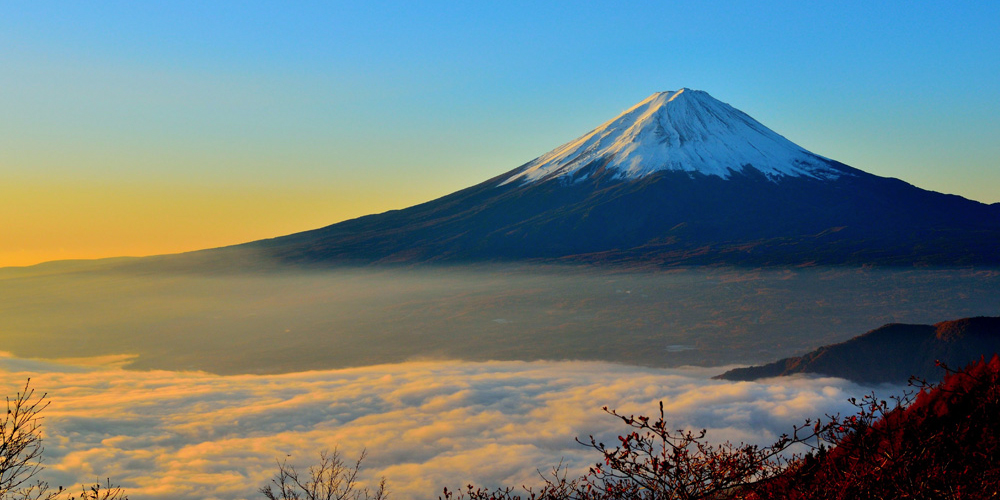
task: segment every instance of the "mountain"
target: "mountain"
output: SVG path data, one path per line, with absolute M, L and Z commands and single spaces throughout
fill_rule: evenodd
M 920 189 L 899 180 L 872 175 L 801 148 L 745 114 L 702 91 L 685 89 L 656 93 L 591 132 L 513 170 L 453 194 L 412 207 L 354 219 L 319 229 L 239 246 L 287 264 L 371 264 L 531 260 L 586 263 L 783 265 L 794 264 L 853 264 L 910 265 L 1000 264 L 1000 205 L 991 206 L 955 196 Z
M 938 360 L 953 368 L 960 368 L 983 357 L 989 358 L 1000 351 L 1000 317 L 975 317 L 943 322 L 932 325 L 888 324 L 842 343 L 822 347 L 802 356 L 783 359 L 766 365 L 734 369 L 715 377 L 727 380 L 751 380 L 804 373 L 810 373 L 838 377 L 865 383 L 905 383 L 911 375 L 930 380 L 939 378 L 944 372 L 935 365 Z

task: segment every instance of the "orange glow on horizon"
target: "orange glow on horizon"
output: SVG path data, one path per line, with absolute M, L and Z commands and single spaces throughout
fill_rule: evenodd
M 16 182 L 0 190 L 0 267 L 27 266 L 49 261 L 168 254 L 236 244 L 322 227 L 343 220 L 426 201 L 413 192 L 383 191 L 316 186 L 311 188 L 279 186 L 200 186 L 128 185 L 44 184 L 40 182 Z

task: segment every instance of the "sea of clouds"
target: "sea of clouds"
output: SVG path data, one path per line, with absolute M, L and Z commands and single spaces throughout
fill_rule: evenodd
M 808 417 L 853 412 L 846 400 L 873 390 L 837 378 L 777 378 L 760 383 L 710 380 L 722 368 L 654 369 L 599 362 L 489 362 L 427 361 L 286 374 L 222 376 L 199 372 L 125 370 L 119 366 L 126 359 L 106 358 L 101 366 L 80 366 L 81 359 L 59 362 L 20 359 L 5 354 L 0 357 L 0 389 L 12 396 L 30 376 L 32 388 L 45 393 L 52 404 L 44 411 L 45 480 L 65 486 L 111 478 L 136 499 L 238 499 L 263 498 L 256 490 L 272 478 L 280 459 L 303 468 L 315 462 L 321 451 L 337 449 L 350 461 L 367 448 L 363 479 L 369 483 L 384 475 L 393 499 L 437 498 L 444 486 L 454 490 L 468 483 L 485 486 L 539 484 L 538 470 L 547 471 L 560 462 L 576 473 L 599 460 L 599 455 L 574 441 L 592 434 L 610 444 L 625 430 L 624 423 L 600 411 L 606 405 L 625 413 L 652 415 L 662 399 L 669 421 L 677 428 L 707 428 L 712 441 L 768 443 Z M 901 387 L 875 388 L 881 396 L 901 391 Z

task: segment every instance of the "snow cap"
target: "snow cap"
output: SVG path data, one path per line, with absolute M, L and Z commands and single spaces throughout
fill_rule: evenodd
M 806 176 L 818 178 L 834 178 L 842 174 L 830 166 L 827 159 L 809 152 L 761 124 L 746 114 L 712 97 L 704 91 L 683 88 L 676 91 L 657 92 L 585 135 L 535 159 L 519 169 L 500 185 L 513 182 L 528 183 L 558 178 L 581 180 L 592 174 L 577 172 L 599 160 L 611 178 L 625 180 L 638 179 L 662 170 L 680 171 L 729 178 L 731 174 L 751 166 L 771 178 L 786 176 Z

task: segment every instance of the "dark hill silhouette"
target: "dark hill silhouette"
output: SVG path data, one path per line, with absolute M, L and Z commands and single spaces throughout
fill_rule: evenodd
M 715 377 L 728 380 L 754 380 L 762 378 L 808 373 L 839 377 L 859 382 L 872 383 L 891 382 L 904 383 L 912 376 L 930 380 L 940 377 L 942 372 L 936 365 L 936 360 L 951 366 L 963 366 L 984 356 L 988 357 L 1000 351 L 1000 317 L 975 317 L 937 323 L 933 325 L 888 324 L 842 343 L 824 346 L 800 357 L 787 358 L 765 365 L 733 369 Z

